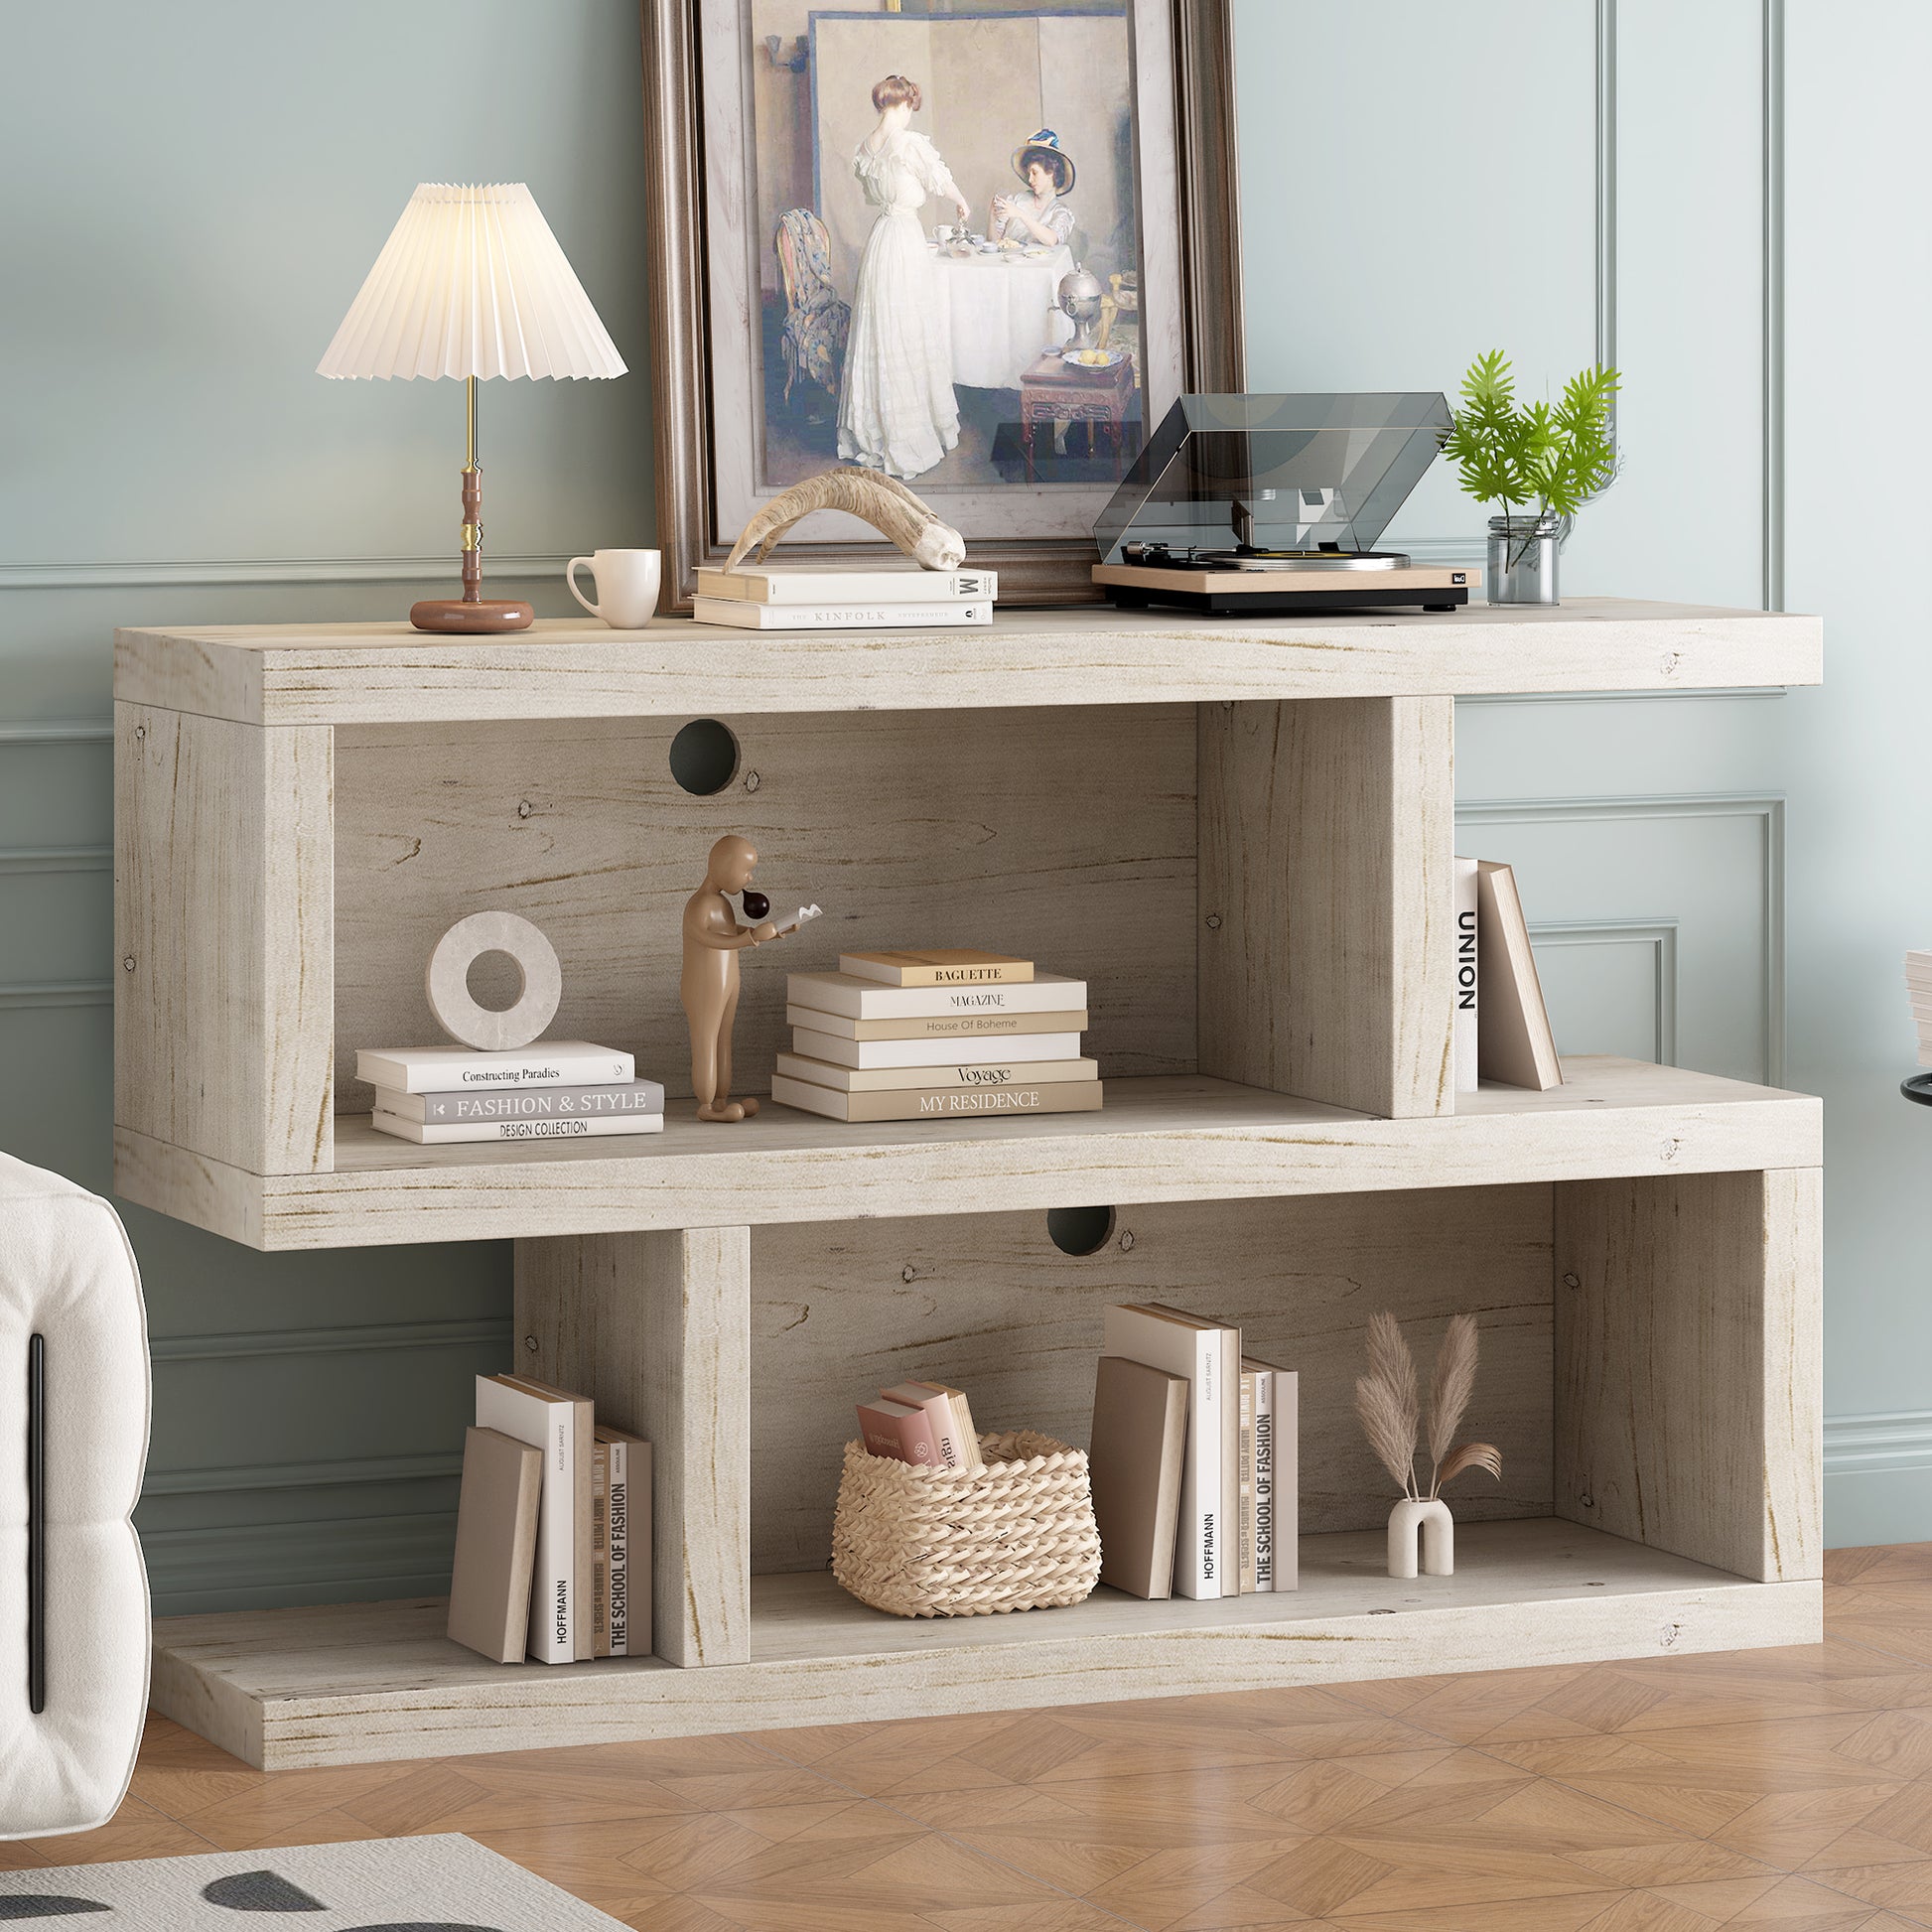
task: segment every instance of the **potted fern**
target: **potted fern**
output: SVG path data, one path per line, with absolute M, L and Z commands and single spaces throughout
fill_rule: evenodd
M 1620 382 L 1617 370 L 1600 364 L 1583 370 L 1566 384 L 1559 403 L 1516 404 L 1512 368 L 1500 349 L 1477 357 L 1461 381 L 1461 408 L 1453 412 L 1442 450 L 1456 465 L 1460 486 L 1477 501 L 1505 506 L 1489 520 L 1487 591 L 1489 604 L 1558 604 L 1558 554 L 1578 510 L 1614 481 L 1620 463 L 1611 438 L 1611 403 Z

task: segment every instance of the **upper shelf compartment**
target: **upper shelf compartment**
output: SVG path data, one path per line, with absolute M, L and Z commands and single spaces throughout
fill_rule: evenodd
M 661 618 L 643 631 L 619 632 L 574 620 L 541 621 L 522 634 L 435 637 L 392 623 L 121 629 L 115 642 L 117 699 L 257 725 L 315 725 L 850 711 L 1777 686 L 1820 682 L 1823 626 L 1816 617 L 1592 597 L 1549 609 L 1475 606 L 1453 616 L 1401 613 L 1264 620 L 1079 609 L 998 612 L 992 627 L 958 631 L 740 632 Z

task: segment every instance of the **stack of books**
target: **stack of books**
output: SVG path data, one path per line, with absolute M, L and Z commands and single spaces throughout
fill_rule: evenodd
M 1918 1065 L 1932 1067 L 1932 950 L 1911 950 L 1906 953 L 1905 979 L 1918 1038 Z
M 902 568 L 840 570 L 803 567 L 720 569 L 698 569 L 692 615 L 701 622 L 747 629 L 827 629 L 989 626 L 997 591 L 996 573 L 979 570 L 926 571 L 908 565 Z
M 852 1123 L 1095 1110 L 1103 1104 L 1097 1063 L 1080 1054 L 1080 1035 L 1087 1025 L 1086 982 L 1035 972 L 1033 962 L 975 950 L 853 952 L 840 956 L 840 971 L 789 974 L 787 1022 L 793 1029 L 793 1050 L 777 1054 L 771 1097 L 782 1104 Z
M 659 1132 L 664 1125 L 664 1090 L 660 1082 L 636 1078 L 632 1054 L 583 1041 L 541 1041 L 517 1050 L 487 1051 L 458 1046 L 357 1051 L 357 1077 L 376 1087 L 372 1123 L 379 1131 L 420 1144 L 554 1140 Z
M 1104 1354 L 1098 1368 L 1089 1463 L 1096 1522 L 1102 1545 L 1101 1582 L 1141 1597 L 1207 1599 L 1298 1587 L 1298 1374 L 1244 1355 L 1241 1328 L 1206 1320 L 1165 1304 L 1116 1306 L 1105 1311 Z
M 567 1663 L 607 1656 L 644 1655 L 651 1651 L 651 1468 L 649 1444 L 623 1431 L 596 1424 L 592 1400 L 523 1376 L 477 1377 L 475 1426 L 467 1432 L 448 1627 L 449 1637 L 497 1662 Z
M 856 1406 L 861 1435 L 869 1453 L 921 1466 L 980 1470 L 985 1465 L 968 1399 L 962 1391 L 934 1381 L 912 1380 L 880 1390 L 878 1400 Z

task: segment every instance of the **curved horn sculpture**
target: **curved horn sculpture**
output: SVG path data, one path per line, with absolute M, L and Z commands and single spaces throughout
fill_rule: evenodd
M 928 571 L 958 568 L 965 560 L 965 544 L 958 532 L 942 522 L 904 483 L 868 469 L 841 468 L 801 482 L 780 493 L 761 508 L 742 532 L 731 552 L 725 569 L 733 571 L 750 551 L 761 562 L 795 523 L 817 509 L 837 509 L 855 515 L 873 526 Z

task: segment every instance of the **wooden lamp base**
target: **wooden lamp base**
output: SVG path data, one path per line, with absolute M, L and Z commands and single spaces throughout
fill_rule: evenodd
M 528 627 L 534 620 L 533 608 L 526 602 L 483 599 L 469 601 L 458 599 L 420 600 L 411 607 L 410 623 L 419 630 L 446 633 L 490 633 L 516 631 Z

